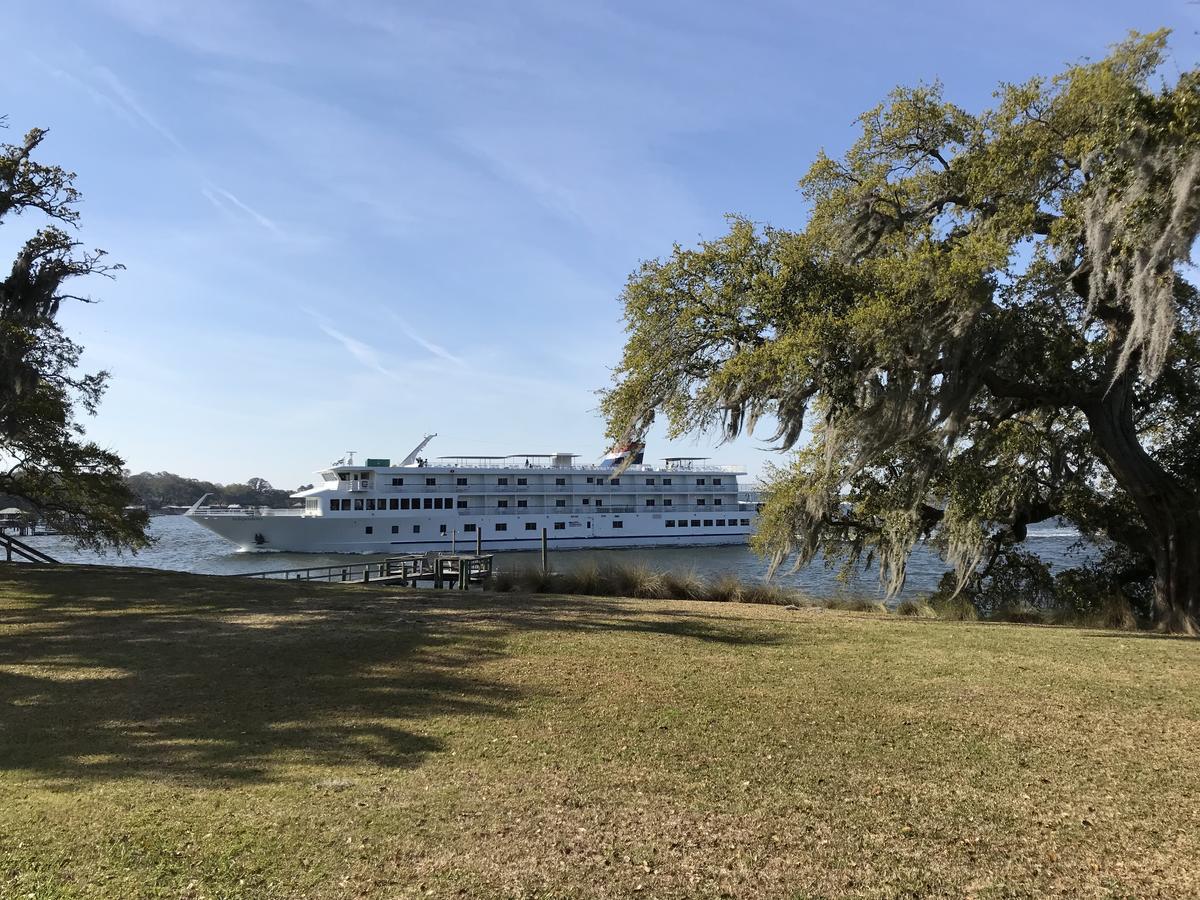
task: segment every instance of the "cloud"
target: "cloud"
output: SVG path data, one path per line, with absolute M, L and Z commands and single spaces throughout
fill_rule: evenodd
M 201 187 L 201 192 L 212 204 L 223 212 L 229 212 L 226 203 L 231 204 L 264 228 L 278 235 L 281 231 L 276 223 L 242 201 L 228 190 L 213 185 Z
M 190 152 L 171 130 L 148 111 L 138 100 L 130 89 L 112 70 L 102 65 L 96 65 L 93 70 L 96 77 L 120 102 L 126 109 L 178 150 L 190 158 Z
M 318 325 L 322 331 L 342 345 L 344 349 L 365 367 L 388 378 L 398 380 L 400 375 L 384 365 L 377 350 L 364 342 L 343 333 L 327 323 L 318 321 Z
M 441 346 L 426 339 L 412 329 L 408 323 L 399 315 L 392 313 L 393 318 L 407 337 L 420 346 L 435 356 L 461 367 L 466 367 L 467 363 L 461 358 L 453 354 Z

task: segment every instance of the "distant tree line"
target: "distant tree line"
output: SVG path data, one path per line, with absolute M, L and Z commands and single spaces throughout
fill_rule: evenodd
M 204 502 L 214 505 L 232 505 L 282 507 L 298 505 L 299 501 L 290 500 L 291 491 L 274 488 L 265 478 L 257 477 L 250 478 L 244 483 L 220 484 L 182 476 L 167 472 L 144 473 L 126 475 L 126 482 L 130 490 L 149 511 L 171 506 L 189 506 L 206 493 L 212 495 Z M 313 485 L 301 485 L 296 491 L 308 489 Z

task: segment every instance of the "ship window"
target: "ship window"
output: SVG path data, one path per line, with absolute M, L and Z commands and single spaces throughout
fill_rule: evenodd
M 495 526 L 495 531 L 499 532 L 503 532 L 507 530 L 507 523 L 497 523 Z
M 664 506 L 672 506 L 674 501 L 670 498 L 664 498 Z
M 508 501 L 503 499 L 497 501 L 498 508 L 508 508 Z
M 701 524 L 700 520 L 691 520 L 691 527 L 699 527 Z
M 653 478 L 646 478 L 645 482 L 647 486 L 648 485 L 651 486 L 655 485 L 655 479 Z
M 750 520 L 748 518 L 744 518 L 740 520 L 740 524 L 743 526 L 747 526 L 750 524 Z
M 561 508 L 566 506 L 566 500 L 562 498 L 558 498 L 555 502 L 556 508 Z
M 703 486 L 706 482 L 704 478 L 697 478 L 695 483 L 699 486 Z
M 527 478 L 523 477 L 518 477 L 516 482 L 518 486 L 527 485 Z
M 439 532 L 441 535 L 445 535 L 447 531 L 447 527 L 446 524 L 441 524 L 439 527 Z
M 459 509 L 463 509 L 467 508 L 468 504 L 466 500 L 457 500 L 457 506 Z
M 664 477 L 662 482 L 664 486 L 668 486 L 672 484 L 672 479 L 668 477 Z
M 443 508 L 443 499 L 439 497 L 433 499 L 433 508 L 439 510 Z
M 464 532 L 476 532 L 476 525 L 473 523 L 468 523 L 464 525 Z
M 723 519 L 719 519 L 714 523 L 719 527 L 723 527 L 726 525 L 726 521 Z
M 423 499 L 423 509 L 432 509 L 432 498 L 427 497 Z
M 425 482 L 426 486 L 436 486 L 436 477 L 426 477 Z
M 566 524 L 565 522 L 554 522 L 554 530 L 565 530 Z
M 508 477 L 500 477 L 496 480 L 498 485 L 508 485 Z
M 675 520 L 666 520 L 665 523 L 665 527 L 674 527 L 675 525 Z
M 537 526 L 535 522 L 526 522 L 525 525 L 525 530 L 536 530 Z
M 722 479 L 719 477 L 715 477 L 712 479 L 712 483 L 714 486 L 718 486 L 722 484 Z
M 582 504 L 585 505 L 589 505 L 590 503 L 590 499 L 588 498 L 583 498 L 582 500 Z
M 444 508 L 448 510 L 453 509 L 455 505 L 454 497 L 448 497 L 444 499 Z
M 704 520 L 702 524 L 706 527 L 711 527 L 713 524 L 713 520 Z
M 365 533 L 369 535 L 374 533 L 373 532 L 373 527 L 371 526 L 366 526 L 365 529 Z
M 415 534 L 419 534 L 420 532 L 420 525 L 413 525 L 413 533 Z
M 392 480 L 392 486 L 402 486 L 404 483 L 404 479 L 401 477 L 393 477 Z
M 340 499 L 331 499 L 329 502 L 329 508 L 332 512 L 340 509 Z
M 394 534 L 398 534 L 399 532 L 399 527 L 398 525 L 395 525 L 391 526 L 391 533 Z
M 566 481 L 565 477 L 557 477 L 555 480 L 555 486 L 566 486 Z
M 603 502 L 603 500 L 598 498 L 595 505 L 598 507 L 602 506 Z
M 364 510 L 364 501 L 360 498 L 354 500 L 354 510 Z
M 467 486 L 468 482 L 467 478 L 463 477 L 458 477 L 456 480 L 456 485 L 461 486 Z
M 376 502 L 374 499 L 366 499 L 366 510 L 375 510 Z
M 723 505 L 722 504 L 722 498 L 714 498 L 714 505 L 719 506 Z
M 588 476 L 586 480 L 587 485 L 588 484 L 593 484 L 595 480 L 594 477 L 592 477 Z
M 410 502 L 409 498 L 400 498 L 400 508 L 403 510 L 408 510 L 410 507 Z
M 523 508 L 527 507 L 527 500 L 522 499 L 518 499 L 516 502 L 518 508 Z
M 619 485 L 620 481 L 619 477 L 615 478 L 611 478 L 609 482 L 611 486 L 612 485 Z
M 705 501 L 706 502 L 704 498 L 697 498 L 696 500 L 696 504 L 697 506 L 701 506 L 705 505 Z
M 339 479 L 344 481 L 349 479 L 348 478 L 348 474 L 343 472 L 344 473 L 339 473 Z
M 647 499 L 644 504 L 648 507 L 652 507 L 656 505 L 654 499 Z
M 611 526 L 615 529 L 619 528 L 623 528 L 623 521 L 619 520 L 614 520 Z

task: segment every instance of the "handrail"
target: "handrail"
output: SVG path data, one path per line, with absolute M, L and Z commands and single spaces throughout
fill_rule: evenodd
M 14 552 L 29 562 L 38 562 L 52 564 L 58 564 L 58 562 L 47 554 L 7 534 L 2 534 L 0 538 L 5 548 L 7 561 L 11 562 Z

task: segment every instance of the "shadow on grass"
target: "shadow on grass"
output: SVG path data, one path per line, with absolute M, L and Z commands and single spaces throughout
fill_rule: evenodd
M 155 778 L 247 782 L 274 780 L 290 765 L 412 767 L 443 748 L 440 740 L 422 733 L 421 722 L 432 717 L 503 717 L 528 697 L 512 686 L 494 682 L 483 673 L 484 664 L 503 655 L 510 634 L 532 630 L 624 631 L 734 644 L 767 642 L 765 634 L 676 613 L 632 618 L 607 601 L 544 597 L 515 600 L 479 594 L 429 594 L 94 567 L 33 567 L 0 567 L 0 770 L 22 770 L 65 779 Z

